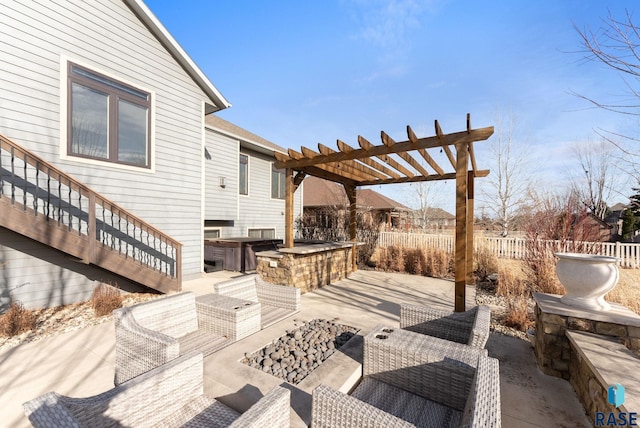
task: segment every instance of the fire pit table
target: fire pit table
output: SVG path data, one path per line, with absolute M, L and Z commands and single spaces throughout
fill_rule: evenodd
M 260 303 L 212 293 L 196 297 L 196 305 L 198 305 L 198 309 L 210 314 L 212 321 L 207 324 L 206 328 L 214 333 L 228 337 L 235 341 L 242 339 L 261 330 L 261 305 Z

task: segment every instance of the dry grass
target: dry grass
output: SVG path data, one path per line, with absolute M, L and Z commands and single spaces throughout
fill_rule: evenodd
M 512 268 L 501 266 L 498 268 L 499 278 L 495 291 L 497 295 L 506 297 L 517 296 L 527 296 L 528 294 L 526 277 L 523 274 L 522 270 L 515 270 Z
M 405 257 L 405 272 L 416 275 L 423 275 L 424 272 L 427 266 L 427 261 L 423 250 L 418 248 L 418 249 L 404 249 Z
M 427 269 L 423 270 L 423 275 L 430 276 L 436 278 L 446 278 L 451 276 L 453 272 L 453 258 L 451 254 L 443 250 L 435 249 L 424 249 Z
M 10 307 L 4 314 L 0 316 L 0 336 L 5 337 L 12 337 L 34 329 L 36 325 L 36 316 L 34 311 L 26 309 L 24 307 L 20 302 L 12 302 Z
M 555 264 L 549 263 L 544 265 L 543 274 L 537 275 L 543 282 L 535 282 L 535 276 L 531 274 L 527 266 L 523 261 L 500 259 L 499 281 L 496 290 L 496 294 L 506 296 L 512 295 L 527 294 L 531 291 L 563 295 L 565 292 L 562 286 L 557 280 L 555 273 Z M 640 315 L 640 269 L 620 269 L 620 279 L 615 289 L 605 296 L 605 300 L 623 305 L 636 313 Z
M 95 315 L 99 317 L 111 314 L 113 310 L 122 307 L 123 299 L 119 289 L 116 287 L 103 283 L 99 283 L 94 289 L 91 299 L 91 304 L 95 312 Z
M 499 267 L 498 258 L 494 255 L 492 251 L 487 248 L 481 245 L 475 252 L 474 257 L 474 271 L 479 280 L 483 281 L 487 280 L 488 276 L 499 272 Z
M 393 246 L 378 248 L 372 258 L 375 262 L 376 269 L 383 271 L 402 272 L 439 278 L 447 278 L 452 276 L 453 272 L 453 260 L 452 255 L 443 250 L 419 248 L 415 249 L 405 248 Z
M 609 293 L 605 296 L 605 300 L 611 302 L 618 303 L 628 308 L 634 312 L 640 315 L 640 269 L 620 269 L 620 279 L 617 286 Z
M 514 328 L 521 331 L 525 331 L 534 325 L 534 316 L 529 306 L 529 299 L 525 296 L 514 296 L 516 295 L 510 297 L 507 303 L 506 311 L 502 319 L 502 321 L 506 326 Z

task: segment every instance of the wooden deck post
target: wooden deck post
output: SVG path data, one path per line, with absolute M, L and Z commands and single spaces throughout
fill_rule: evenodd
M 473 264 L 474 258 L 474 175 L 473 171 L 468 171 L 467 186 L 467 205 L 466 247 L 467 266 L 466 271 L 467 276 L 466 283 L 467 285 L 471 285 L 475 284 L 474 268 Z
M 295 189 L 294 182 L 293 169 L 289 168 L 286 168 L 285 177 L 285 237 L 284 248 L 294 248 L 294 195 Z
M 357 247 L 355 244 L 357 237 L 357 194 L 355 185 L 349 185 L 345 184 L 344 186 L 349 202 L 349 237 L 350 241 L 354 242 L 352 249 L 352 270 L 355 272 L 357 269 Z
M 455 252 L 455 312 L 465 312 L 467 256 L 466 248 L 467 242 L 467 192 L 468 170 L 468 147 L 466 143 L 460 143 L 456 145 L 456 229 Z

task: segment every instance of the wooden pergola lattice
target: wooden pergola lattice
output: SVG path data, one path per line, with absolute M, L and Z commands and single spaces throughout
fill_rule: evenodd
M 474 178 L 487 176 L 490 171 L 477 169 L 473 145 L 477 141 L 487 140 L 494 132 L 493 127 L 471 129 L 470 115 L 467 115 L 467 130 L 444 135 L 436 119 L 435 124 L 435 136 L 419 139 L 408 125 L 407 140 L 396 142 L 382 130 L 381 135 L 382 145 L 374 145 L 361 136 L 358 137 L 359 148 L 355 148 L 341 141 L 337 140 L 338 152 L 320 143 L 317 151 L 302 147 L 300 153 L 289 148 L 288 155 L 276 153 L 276 168 L 286 169 L 285 215 L 285 247 L 290 248 L 294 246 L 293 194 L 306 176 L 311 175 L 343 184 L 350 203 L 350 216 L 349 231 L 351 241 L 356 242 L 356 188 L 362 186 L 456 179 L 456 233 L 455 256 L 455 311 L 465 311 L 465 285 L 473 283 L 473 235 L 474 203 Z M 442 166 L 430 155 L 429 150 L 443 150 L 451 165 Z M 352 253 L 354 266 L 356 252 Z M 418 161 L 421 157 L 425 164 Z

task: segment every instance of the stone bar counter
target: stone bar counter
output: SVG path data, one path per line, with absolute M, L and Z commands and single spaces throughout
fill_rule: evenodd
M 258 262 L 257 271 L 264 281 L 271 283 L 297 287 L 303 292 L 311 291 L 347 277 L 347 275 L 354 271 L 353 260 L 353 252 L 359 244 L 352 242 L 321 242 L 313 241 L 308 243 L 302 242 L 296 242 L 294 248 L 281 248 L 277 250 L 265 251 L 256 253 Z

